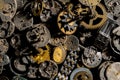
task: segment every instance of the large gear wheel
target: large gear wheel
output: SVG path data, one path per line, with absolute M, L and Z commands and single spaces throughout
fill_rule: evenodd
M 93 8 L 92 8 L 95 14 L 93 16 L 89 21 L 89 23 L 87 18 L 87 21 L 83 20 L 80 24 L 86 28 L 89 29 L 96 29 L 100 27 L 106 22 L 107 18 L 107 13 L 105 7 L 101 4 L 97 4 L 99 5 L 93 6 Z

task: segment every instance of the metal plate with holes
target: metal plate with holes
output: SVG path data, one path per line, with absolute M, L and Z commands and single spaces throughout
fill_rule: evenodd
M 30 79 L 39 80 L 112 80 L 120 80 L 120 73 L 119 69 L 120 55 L 120 0 L 0 0 L 0 80 L 32 80 Z
M 17 4 L 16 0 L 0 0 L 0 18 L 1 20 L 7 22 L 5 21 L 10 21 L 14 16 L 16 12 L 17 8 Z
M 37 48 L 42 47 L 43 47 L 48 44 L 48 40 L 49 41 L 51 36 L 49 31 L 46 26 L 47 25 L 45 25 L 41 23 L 39 24 L 33 25 L 35 26 L 31 29 L 33 30 L 28 31 L 26 35 L 27 39 L 33 46 Z
M 53 61 L 46 61 L 42 63 L 39 65 L 39 71 L 41 75 L 42 76 L 49 79 L 54 79 L 58 72 L 58 68 L 57 64 Z
M 82 68 L 77 68 L 74 70 L 73 71 L 70 76 L 70 80 L 93 80 L 93 76 L 90 70 L 86 68 L 80 67 Z
M 102 61 L 102 57 L 101 52 L 98 52 L 95 47 L 92 46 L 87 48 L 84 50 L 84 53 L 81 58 L 82 58 L 82 61 L 85 66 L 89 68 L 94 68 L 100 65 L 101 61 Z

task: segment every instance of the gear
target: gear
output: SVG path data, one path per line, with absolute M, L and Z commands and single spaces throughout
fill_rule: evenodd
M 87 18 L 87 21 L 83 20 L 80 24 L 82 26 L 86 28 L 87 29 L 96 29 L 100 27 L 102 27 L 102 25 L 106 22 L 107 18 L 107 13 L 105 8 L 102 4 L 98 4 L 98 5 L 92 7 L 93 13 L 95 13 L 91 15 L 92 17 L 89 21 L 89 23 Z

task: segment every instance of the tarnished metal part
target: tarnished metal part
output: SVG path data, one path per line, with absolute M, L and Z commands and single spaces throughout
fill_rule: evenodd
M 118 25 L 120 25 L 119 20 L 120 22 L 120 7 L 119 9 L 120 5 L 120 1 L 118 0 L 104 0 L 105 4 L 108 9 L 109 13 L 108 11 L 108 17 L 109 17 L 115 21 Z
M 8 56 L 4 54 L 5 55 L 0 54 L 0 65 L 2 66 L 6 65 L 10 63 L 10 60 Z
M 29 15 L 24 13 L 24 12 L 20 12 L 16 13 L 16 14 L 13 19 L 14 22 L 17 29 L 21 31 L 31 27 L 33 26 L 33 18 L 29 16 L 27 16 Z
M 41 24 L 37 24 L 33 26 L 32 30 L 29 30 L 26 35 L 28 41 L 36 48 L 38 48 L 43 47 L 47 45 L 49 40 L 50 40 L 51 36 L 50 33 L 45 24 L 39 23 Z
M 0 39 L 0 54 L 4 54 L 8 51 L 9 47 L 9 45 L 6 39 Z
M 15 29 L 15 24 L 13 22 L 9 21 L 10 22 L 5 22 L 1 24 L 3 25 L 0 25 L 0 38 L 6 38 L 10 37 L 13 33 Z
M 120 54 L 120 27 L 117 27 L 113 29 L 111 34 L 111 38 L 110 45 L 112 49 L 115 53 Z
M 36 0 L 32 2 L 31 5 L 32 14 L 35 16 L 40 16 L 41 12 L 43 9 L 43 5 L 42 0 Z
M 70 76 L 70 80 L 93 80 L 93 76 L 90 70 L 86 68 L 80 67 L 81 68 L 77 68 L 74 70 L 73 71 Z
M 67 35 L 67 39 L 64 45 L 64 46 L 66 50 L 69 50 L 72 51 L 70 50 L 74 51 L 78 50 L 79 52 L 79 41 L 77 37 L 73 35 L 69 35 L 68 37 Z
M 107 80 L 120 80 L 120 62 L 115 62 L 111 64 L 110 64 L 107 69 L 106 72 L 106 74 Z
M 14 34 L 12 38 L 11 37 L 11 42 L 10 43 L 13 48 L 17 50 L 19 47 L 20 49 L 21 44 L 21 41 L 20 34 Z
M 67 39 L 67 36 L 61 36 L 63 37 L 59 37 L 51 38 L 49 42 L 49 43 L 54 46 L 59 46 L 64 45 Z
M 85 48 L 84 53 L 81 58 L 82 58 L 82 61 L 85 66 L 89 68 L 94 68 L 100 65 L 101 61 L 102 61 L 102 57 L 101 52 L 98 52 L 96 48 L 92 46 L 91 46 L 87 48 Z
M 99 74 L 100 80 L 107 80 L 106 75 L 106 69 L 107 69 L 109 65 L 113 63 L 112 61 L 106 61 L 104 62 L 100 65 L 98 69 L 99 69 Z
M 51 10 L 51 14 L 53 15 L 57 15 L 62 8 L 62 5 L 58 2 L 54 0 L 52 0 L 52 6 L 50 10 Z
M 16 0 L 0 0 L 0 18 L 1 20 L 6 22 L 7 21 L 11 21 L 11 20 L 14 16 L 16 12 L 17 8 L 17 4 Z
M 72 71 L 75 67 L 76 63 L 77 63 L 78 55 L 77 51 L 70 51 L 68 56 L 66 58 L 61 68 L 59 73 L 57 75 L 55 79 L 56 80 L 68 80 L 68 77 Z
M 106 48 L 107 48 L 108 45 L 110 41 L 110 34 L 111 30 L 115 27 L 115 24 L 112 20 L 108 19 L 104 25 L 100 28 L 99 33 L 96 39 L 95 40 L 94 44 L 98 49 L 103 50 Z
M 57 64 L 53 61 L 52 60 L 50 61 L 46 61 L 40 64 L 39 69 L 39 73 L 40 71 L 41 76 L 46 78 L 52 80 L 54 79 L 58 72 L 58 68 Z
M 27 74 L 28 77 L 31 78 L 37 78 L 36 74 L 38 69 L 38 68 L 30 66 L 29 69 L 28 73 Z

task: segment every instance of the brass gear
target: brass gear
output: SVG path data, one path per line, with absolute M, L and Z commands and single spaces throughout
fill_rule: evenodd
M 65 34 L 69 34 L 68 35 L 75 33 L 75 32 L 77 29 L 77 25 L 75 20 L 71 20 L 73 19 L 69 16 L 73 16 L 70 14 L 68 13 L 70 12 L 68 12 L 64 10 L 65 11 L 60 12 L 60 15 L 59 13 L 57 21 L 59 29 Z M 60 18 L 63 17 L 64 17 L 64 19 Z M 63 26 L 63 24 L 64 24 L 64 25 Z
M 95 6 L 93 6 L 92 10 L 93 9 L 94 13 L 95 13 L 94 17 L 89 20 L 89 23 L 86 22 L 86 21 L 83 21 L 80 24 L 85 27 L 86 29 L 96 29 L 102 26 L 106 21 L 107 20 L 107 13 L 105 7 L 101 3 Z M 96 11 L 97 9 L 98 8 L 101 9 L 101 11 Z M 99 21 L 96 21 L 96 20 L 100 19 Z M 94 22 L 97 22 L 95 25 Z M 102 14 L 100 14 L 102 12 Z M 100 12 L 100 13 L 99 12 Z

